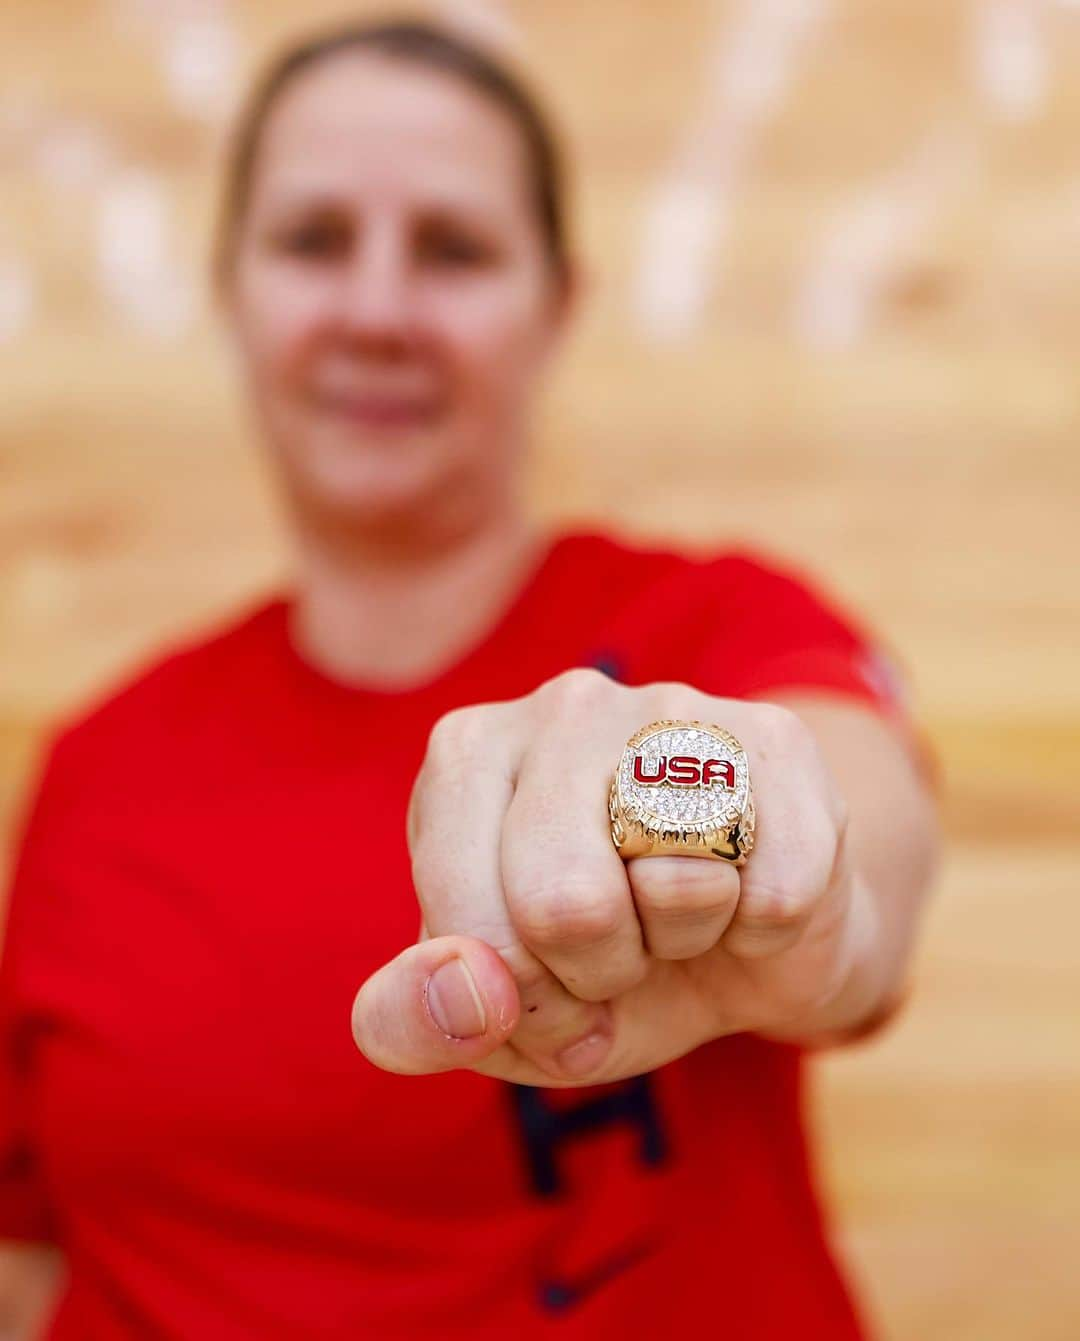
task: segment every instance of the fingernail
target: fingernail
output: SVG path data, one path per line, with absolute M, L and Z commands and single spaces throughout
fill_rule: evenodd
M 432 973 L 427 982 L 427 1001 L 430 1012 L 443 1033 L 458 1038 L 471 1038 L 484 1033 L 486 1021 L 484 1006 L 471 973 L 463 959 L 455 957 L 442 965 Z
M 583 1076 L 594 1069 L 606 1057 L 611 1041 L 609 1035 L 600 1033 L 592 1033 L 562 1051 L 555 1060 L 563 1071 L 572 1076 Z

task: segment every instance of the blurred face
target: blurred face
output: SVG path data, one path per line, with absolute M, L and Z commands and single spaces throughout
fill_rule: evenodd
M 499 107 L 452 76 L 371 54 L 339 53 L 300 75 L 278 97 L 262 130 L 246 214 L 239 227 L 229 303 L 232 325 L 259 416 L 299 512 L 317 524 L 433 526 L 448 511 L 498 506 L 517 471 L 531 392 L 563 322 L 567 302 L 547 263 L 539 224 L 532 211 L 524 146 L 513 122 Z

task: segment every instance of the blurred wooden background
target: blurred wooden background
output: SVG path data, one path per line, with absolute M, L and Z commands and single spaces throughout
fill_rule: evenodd
M 1080 787 L 1080 397 L 1080 5 L 1019 0 L 679 0 L 630 6 L 619 0 L 496 0 L 444 7 L 517 48 L 569 139 L 591 298 L 546 406 L 536 451 L 535 498 L 551 518 L 592 514 L 704 545 L 746 540 L 804 565 L 874 623 L 899 654 L 945 764 L 950 853 L 921 954 L 915 1003 L 887 1038 L 823 1061 L 817 1100 L 825 1163 L 843 1249 L 892 1341 L 1074 1341 L 1080 1333 Z M 141 657 L 263 587 L 285 563 L 276 512 L 202 281 L 225 120 L 253 63 L 296 26 L 296 7 L 280 1 L 8 0 L 0 26 L 0 564 L 0 812 L 7 837 L 43 728 Z M 313 3 L 309 18 L 347 12 Z

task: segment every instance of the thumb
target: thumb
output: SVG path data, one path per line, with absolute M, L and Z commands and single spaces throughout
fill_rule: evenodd
M 357 992 L 352 1009 L 352 1032 L 358 1048 L 372 1063 L 388 1071 L 404 1074 L 426 1074 L 467 1067 L 482 1061 L 506 1041 L 519 1021 L 520 999 L 514 977 L 496 950 L 481 939 L 463 935 L 447 935 L 427 939 L 407 948 L 369 977 Z

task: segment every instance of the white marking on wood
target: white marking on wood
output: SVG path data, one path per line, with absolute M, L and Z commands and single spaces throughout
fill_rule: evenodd
M 862 189 L 836 216 L 822 237 L 795 298 L 792 321 L 796 335 L 813 347 L 839 349 L 851 346 L 864 336 L 885 294 L 909 262 L 914 247 L 952 199 L 969 185 L 979 167 L 979 145 L 971 132 L 960 126 L 948 124 L 935 127 L 917 146 L 910 158 L 880 181 Z
M 202 120 L 212 122 L 224 116 L 229 108 L 239 81 L 240 43 L 234 26 L 224 13 L 191 16 L 177 23 L 162 36 L 161 54 L 167 85 L 174 105 L 182 112 Z
M 484 44 L 493 50 L 521 55 L 525 49 L 525 40 L 520 28 L 505 6 L 488 0 L 443 0 L 437 7 L 442 20 L 450 26 Z
M 108 22 L 127 36 L 148 42 L 155 49 L 167 93 L 174 108 L 182 114 L 213 124 L 227 116 L 240 88 L 241 45 L 234 5 L 228 0 L 102 0 Z
M 166 186 L 161 178 L 145 170 L 128 169 L 105 186 L 99 201 L 96 244 L 99 280 L 104 294 L 140 329 L 165 339 L 180 335 L 192 319 L 195 295 L 193 287 L 170 256 L 171 210 Z
M 716 21 L 706 49 L 705 71 L 699 108 L 689 122 L 645 204 L 631 304 L 637 323 L 652 338 L 663 342 L 689 338 L 704 320 L 736 199 L 761 126 L 776 112 L 790 88 L 797 66 L 812 38 L 818 35 L 828 10 L 828 0 L 744 0 L 730 26 L 722 22 L 724 6 L 716 6 Z
M 1045 104 L 1049 83 L 1050 59 L 1046 28 L 1046 14 L 1042 0 L 984 0 L 974 12 L 971 30 L 971 55 L 976 83 L 986 101 L 997 115 L 1010 122 L 1030 120 Z

